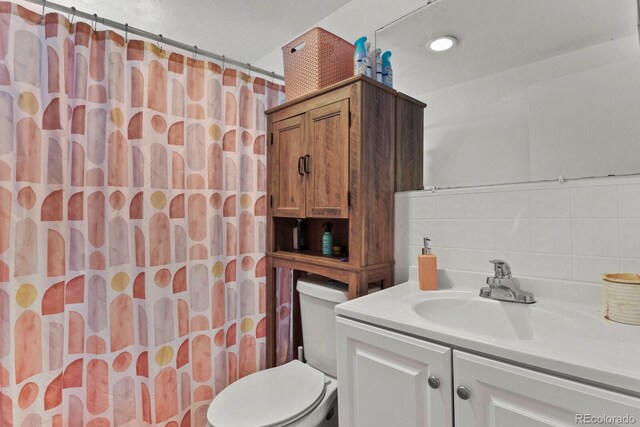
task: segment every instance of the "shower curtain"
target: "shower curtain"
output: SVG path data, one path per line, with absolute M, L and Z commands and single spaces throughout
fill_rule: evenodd
M 264 110 L 282 101 L 283 87 L 197 58 L 167 51 L 160 45 L 133 39 L 83 23 L 72 24 L 61 14 L 40 15 L 15 4 L 0 1 L 0 427 L 17 426 L 203 425 L 208 404 L 226 385 L 265 366 L 265 301 L 266 143 Z

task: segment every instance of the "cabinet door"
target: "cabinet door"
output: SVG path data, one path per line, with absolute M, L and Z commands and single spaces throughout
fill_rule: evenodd
M 600 416 L 628 416 L 640 421 L 640 399 L 635 398 L 572 381 L 514 366 L 458 351 L 454 351 L 454 363 L 455 387 L 466 387 L 471 394 L 467 401 L 456 395 L 454 399 L 456 427 L 483 427 L 487 426 L 504 427 L 552 427 L 586 424 L 594 424 L 586 420 L 587 415 Z M 626 423 L 620 421 L 605 425 L 622 425 Z
M 386 427 L 395 426 L 452 427 L 452 396 L 451 349 L 344 318 L 337 317 L 337 324 L 339 420 L 342 427 Z M 439 382 L 439 388 L 432 388 L 428 383 L 429 376 L 435 376 Z
M 274 201 L 273 216 L 305 218 L 305 182 L 306 178 L 303 167 L 303 160 L 307 150 L 304 114 L 273 123 L 274 153 L 276 159 L 269 159 L 270 165 L 270 177 L 273 181 L 272 185 Z
M 348 218 L 349 164 L 349 100 L 345 99 L 313 110 L 308 113 L 309 121 L 309 157 L 307 163 L 307 168 L 309 175 L 306 189 L 307 197 L 307 206 L 306 211 L 308 217 L 323 217 Z

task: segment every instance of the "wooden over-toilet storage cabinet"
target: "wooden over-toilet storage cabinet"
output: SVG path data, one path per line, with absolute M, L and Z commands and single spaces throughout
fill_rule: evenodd
M 314 273 L 347 283 L 349 300 L 367 294 L 369 283 L 381 282 L 383 288 L 393 285 L 393 235 L 394 191 L 422 190 L 423 116 L 424 104 L 366 77 L 356 77 L 301 97 L 266 111 L 268 127 L 267 175 L 267 367 L 275 364 L 275 285 L 277 268 L 294 269 L 294 280 L 306 273 Z M 321 253 L 323 225 L 327 220 L 333 224 L 334 245 L 348 247 L 348 261 Z M 308 250 L 293 251 L 293 229 L 298 218 L 306 218 Z M 302 343 L 298 294 L 294 289 L 293 312 L 294 347 Z

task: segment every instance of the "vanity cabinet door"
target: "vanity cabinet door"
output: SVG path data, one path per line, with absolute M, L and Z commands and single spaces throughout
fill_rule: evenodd
M 640 421 L 640 399 L 572 381 L 518 367 L 455 350 L 453 359 L 454 371 L 454 395 L 455 421 L 457 427 L 536 427 L 595 424 L 587 420 L 588 416 L 634 417 L 636 423 Z M 615 425 L 635 424 L 621 419 L 612 423 L 594 423 L 596 424 Z M 465 393 L 460 387 L 464 387 L 468 392 L 468 399 Z
M 348 319 L 337 317 L 339 422 L 341 427 L 383 427 L 398 426 L 452 427 L 452 390 L 451 349 Z

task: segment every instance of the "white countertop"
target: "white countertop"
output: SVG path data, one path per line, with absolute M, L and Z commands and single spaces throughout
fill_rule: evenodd
M 415 302 L 436 297 L 439 291 L 426 292 L 420 290 L 414 280 L 336 306 L 336 315 L 361 321 L 465 350 L 545 371 L 640 397 L 640 327 L 616 323 L 603 318 L 600 308 L 600 285 L 527 278 L 519 278 L 522 289 L 534 292 L 538 305 L 547 307 L 559 306 L 591 317 L 588 322 L 592 325 L 585 334 L 577 333 L 561 339 L 551 337 L 544 340 L 528 340 L 497 338 L 468 332 L 427 321 L 418 315 L 412 307 Z M 477 293 L 484 284 L 485 275 L 447 270 L 439 272 L 439 287 L 444 290 Z M 557 328 L 563 328 L 563 324 L 558 324 Z M 411 277 L 415 279 L 415 270 Z M 500 304 L 515 304 L 504 302 Z

